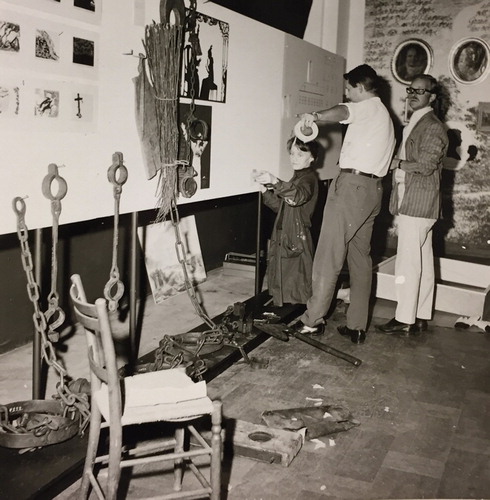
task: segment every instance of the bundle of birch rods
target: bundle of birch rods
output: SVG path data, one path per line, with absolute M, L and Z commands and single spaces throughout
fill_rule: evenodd
M 159 209 L 156 221 L 163 220 L 169 211 L 176 184 L 177 176 L 176 160 L 178 156 L 179 140 L 178 115 L 179 91 L 183 29 L 181 24 L 158 23 L 154 22 L 146 26 L 143 44 L 145 48 L 149 80 L 153 88 L 158 129 L 160 161 L 161 165 L 158 186 L 158 199 Z

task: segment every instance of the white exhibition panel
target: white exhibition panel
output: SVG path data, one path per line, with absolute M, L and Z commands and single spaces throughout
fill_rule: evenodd
M 19 23 L 24 31 L 20 43 L 27 47 L 28 33 L 34 41 L 34 31 L 44 24 L 60 34 L 60 53 L 69 49 L 72 35 L 95 41 L 94 67 L 89 68 L 72 65 L 50 64 L 41 72 L 38 64 L 31 64 L 24 52 L 0 51 L 0 85 L 19 86 L 20 106 L 18 114 L 0 116 L 0 132 L 2 139 L 0 198 L 0 234 L 16 232 L 16 219 L 11 202 L 16 196 L 26 197 L 26 224 L 29 229 L 51 226 L 52 220 L 49 201 L 42 194 L 41 185 L 51 163 L 60 165 L 59 174 L 67 181 L 68 191 L 62 202 L 60 225 L 112 215 L 114 210 L 112 186 L 106 178 L 114 152 L 122 152 L 129 175 L 121 196 L 121 213 L 153 209 L 156 205 L 157 177 L 147 180 L 135 118 L 135 96 L 133 79 L 137 74 L 139 59 L 127 53 L 143 54 L 144 25 L 134 23 L 137 18 L 147 23 L 158 18 L 159 0 L 107 0 L 95 3 L 100 15 L 94 22 L 87 22 L 84 16 L 69 17 L 74 2 L 60 0 L 61 15 L 57 15 L 52 0 L 0 0 L 1 19 Z M 191 198 L 179 198 L 179 204 L 257 191 L 250 177 L 251 169 L 263 168 L 277 173 L 279 168 L 283 67 L 285 34 L 212 3 L 199 1 L 197 11 L 230 24 L 226 103 L 195 100 L 197 105 L 212 106 L 212 138 L 210 188 L 200 190 Z M 93 121 L 82 123 L 64 120 L 60 108 L 59 121 L 33 115 L 34 101 L 28 99 L 40 85 L 44 88 L 56 87 L 68 93 L 76 92 L 78 88 L 91 89 L 93 96 Z M 43 9 L 44 3 L 52 5 L 49 9 Z M 58 189 L 54 181 L 52 192 Z
M 286 143 L 298 121 L 297 114 L 327 109 L 338 104 L 343 101 L 344 87 L 345 59 L 342 57 L 291 35 L 286 35 L 284 57 L 283 100 L 283 107 L 281 133 L 281 145 L 280 178 L 287 180 L 291 177 L 292 172 L 289 164 Z M 317 139 L 323 149 L 319 158 L 318 173 L 320 179 L 332 179 L 339 171 L 338 163 L 342 141 L 341 125 L 324 123 L 319 125 L 319 133 Z

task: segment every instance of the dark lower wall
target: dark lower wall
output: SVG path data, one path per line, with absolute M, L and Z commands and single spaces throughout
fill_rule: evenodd
M 226 252 L 235 252 L 251 254 L 256 252 L 258 204 L 258 193 L 243 195 L 179 206 L 180 217 L 195 216 L 204 264 L 207 272 L 222 266 Z M 66 326 L 72 324 L 68 295 L 71 274 L 77 273 L 82 276 L 88 299 L 92 301 L 103 295 L 103 289 L 108 279 L 112 260 L 113 218 L 104 218 L 61 226 L 59 231 L 58 260 L 58 292 L 60 296 L 60 305 L 67 315 Z M 32 317 L 34 310 L 26 289 L 27 280 L 22 264 L 20 246 L 16 233 L 0 236 L 0 274 L 1 278 L 0 297 L 0 354 L 32 341 L 34 328 Z M 396 238 L 387 234 L 392 220 L 387 209 L 389 194 L 389 180 L 387 178 L 383 208 L 376 221 L 372 241 L 372 254 L 376 257 L 392 255 L 396 252 Z M 120 216 L 118 259 L 120 278 L 126 286 L 125 295 L 120 303 L 122 312 L 127 311 L 129 280 L 131 229 L 131 213 Z M 435 255 L 490 265 L 488 252 L 480 253 L 444 242 L 444 232 L 436 228 L 434 236 Z M 51 239 L 51 229 L 42 229 L 42 254 L 43 258 L 41 286 L 42 310 L 46 310 L 46 298 L 50 291 Z M 151 293 L 142 253 L 138 243 L 137 248 L 137 297 L 144 297 Z M 312 220 L 312 233 L 315 243 L 319 235 L 328 186 L 326 182 L 321 182 L 318 206 Z M 261 208 L 261 248 L 264 250 L 273 225 L 275 215 L 265 207 Z M 155 210 L 138 213 L 138 226 L 144 226 L 152 223 L 156 215 Z M 32 253 L 34 250 L 34 231 L 29 231 L 29 242 Z
M 82 276 L 88 299 L 92 300 L 103 295 L 104 286 L 108 280 L 112 262 L 113 218 L 109 217 L 59 226 L 58 261 L 58 281 L 57 290 L 60 296 L 60 306 L 67 315 L 65 326 L 72 321 L 68 293 L 71 274 L 77 273 Z M 188 204 L 179 207 L 179 217 L 195 216 L 204 264 L 207 271 L 221 267 L 226 252 L 254 253 L 256 249 L 257 217 L 258 198 L 257 193 Z M 0 353 L 8 351 L 32 340 L 34 331 L 33 316 L 34 309 L 26 291 L 27 279 L 22 263 L 20 245 L 16 234 L 0 235 L 0 272 L 2 285 L 0 289 Z M 120 216 L 118 255 L 120 278 L 126 286 L 125 296 L 120 304 L 128 303 L 127 295 L 130 265 L 131 231 L 131 213 Z M 41 230 L 42 249 L 41 296 L 41 310 L 46 311 L 47 297 L 51 288 L 51 228 Z M 137 297 L 150 293 L 143 257 L 138 243 L 137 247 L 138 283 Z M 138 226 L 152 224 L 156 214 L 155 210 L 138 213 Z M 29 249 L 34 253 L 35 231 L 29 231 Z

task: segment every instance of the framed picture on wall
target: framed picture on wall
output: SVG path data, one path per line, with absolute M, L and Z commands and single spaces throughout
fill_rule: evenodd
M 188 22 L 184 36 L 184 43 L 182 63 L 182 72 L 180 96 L 208 101 L 225 102 L 226 98 L 227 73 L 228 67 L 229 24 L 210 17 L 201 13 L 197 12 L 195 29 L 191 30 Z
M 418 39 L 410 39 L 400 43 L 396 48 L 392 60 L 392 72 L 395 78 L 400 82 L 407 85 L 410 84 L 414 76 L 423 73 L 428 73 L 432 67 L 433 61 L 432 48 L 425 42 Z
M 490 132 L 490 102 L 479 102 L 478 107 L 477 130 L 481 132 Z
M 467 84 L 475 84 L 481 82 L 488 74 L 489 69 L 490 51 L 489 45 L 483 40 L 478 38 L 465 38 L 456 43 L 452 48 L 449 57 L 449 69 L 454 79 L 460 83 Z

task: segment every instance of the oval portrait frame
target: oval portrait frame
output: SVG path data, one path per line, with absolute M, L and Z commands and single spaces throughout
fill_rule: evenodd
M 490 47 L 487 42 L 479 38 L 473 37 L 468 37 L 461 40 L 454 44 L 449 55 L 449 69 L 452 76 L 457 82 L 466 85 L 472 85 L 480 83 L 488 76 L 490 69 Z M 460 63 L 462 54 L 472 48 L 476 59 L 473 63 L 471 67 L 464 68 Z
M 406 85 L 409 85 L 416 74 L 429 73 L 433 63 L 433 53 L 431 48 L 425 41 L 418 39 L 408 39 L 399 44 L 395 49 L 391 64 L 391 69 L 394 76 L 398 81 Z M 415 52 L 415 59 L 410 72 L 408 70 L 405 64 L 409 51 Z M 417 65 L 417 59 L 419 60 Z

